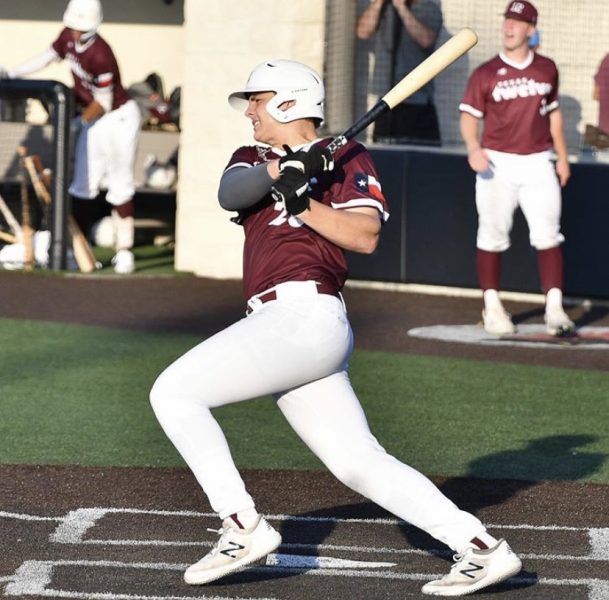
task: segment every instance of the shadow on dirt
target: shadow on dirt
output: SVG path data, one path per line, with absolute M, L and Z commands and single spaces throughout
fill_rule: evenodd
M 440 490 L 462 509 L 475 514 L 487 507 L 502 504 L 544 480 L 560 480 L 571 481 L 584 478 L 596 472 L 607 458 L 604 453 L 584 452 L 580 449 L 596 441 L 596 436 L 582 434 L 575 435 L 556 435 L 530 441 L 523 448 L 500 452 L 479 458 L 471 463 L 465 477 L 451 478 L 440 485 Z M 298 540 L 299 544 L 308 545 L 307 554 L 319 555 L 309 547 L 322 545 L 335 528 L 334 518 L 353 519 L 368 519 L 393 518 L 391 514 L 371 502 L 345 505 L 300 514 L 298 520 L 284 522 L 281 531 L 284 541 L 288 543 Z M 450 561 L 453 552 L 422 531 L 406 523 L 401 523 L 399 527 L 408 545 L 427 552 Z M 522 571 L 517 580 L 510 581 L 509 588 L 533 586 L 537 580 L 537 573 Z M 504 591 L 501 586 L 489 589 L 486 593 Z M 509 474 L 510 478 L 496 479 L 497 474 Z M 310 523 L 303 524 L 302 517 L 311 519 Z M 286 573 L 277 576 L 290 576 Z

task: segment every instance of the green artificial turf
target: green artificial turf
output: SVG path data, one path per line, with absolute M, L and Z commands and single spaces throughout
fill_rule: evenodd
M 351 361 L 351 377 L 370 420 L 372 430 L 387 450 L 428 475 L 471 476 L 498 478 L 583 480 L 609 483 L 609 436 L 606 423 L 609 412 L 609 374 L 597 371 L 550 368 L 400 354 L 357 351 Z M 97 327 L 0 318 L 0 463 L 165 466 L 184 464 L 157 424 L 148 402 L 148 392 L 158 372 L 200 340 L 192 336 L 128 332 Z M 215 414 L 227 434 L 236 462 L 240 467 L 316 469 L 322 467 L 290 429 L 270 398 L 265 398 L 215 410 Z

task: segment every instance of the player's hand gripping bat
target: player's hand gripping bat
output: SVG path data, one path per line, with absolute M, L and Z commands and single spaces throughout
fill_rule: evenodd
M 433 78 L 472 48 L 478 41 L 477 35 L 471 28 L 463 28 L 454 35 L 409 73 L 389 91 L 367 112 L 348 129 L 340 135 L 334 138 L 327 148 L 334 153 L 371 124 L 381 115 L 387 112 L 416 92 Z

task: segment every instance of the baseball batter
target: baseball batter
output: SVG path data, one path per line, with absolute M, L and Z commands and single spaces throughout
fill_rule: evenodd
M 324 86 L 317 72 L 298 62 L 275 60 L 256 66 L 243 89 L 231 94 L 228 101 L 251 121 L 256 145 L 237 148 L 220 179 L 219 202 L 224 209 L 239 212 L 235 220 L 244 227 L 244 292 L 248 307 L 244 318 L 187 352 L 160 375 L 151 390 L 151 403 L 161 425 L 194 474 L 223 523 L 218 541 L 210 553 L 188 568 L 183 576 L 188 584 L 206 584 L 254 562 L 279 547 L 281 536 L 259 513 L 233 461 L 224 435 L 212 414 L 213 408 L 270 394 L 293 429 L 339 480 L 403 519 L 423 529 L 458 552 L 457 563 L 445 578 L 425 584 L 424 593 L 449 596 L 469 593 L 505 579 L 521 570 L 521 562 L 504 540 L 494 539 L 476 517 L 459 509 L 424 476 L 387 453 L 373 435 L 348 377 L 347 366 L 354 342 L 341 292 L 347 273 L 344 249 L 368 254 L 375 249 L 388 209 L 371 156 L 361 144 L 352 140 L 333 157 L 326 148 L 329 140 L 318 139 L 317 128 L 323 119 Z
M 75 152 L 74 174 L 70 189 L 74 216 L 85 233 L 89 232 L 96 217 L 95 204 L 90 201 L 97 197 L 102 183 L 107 187 L 106 199 L 112 206 L 116 254 L 112 260 L 116 272 L 126 274 L 134 271 L 135 265 L 132 250 L 134 239 L 134 205 L 132 200 L 135 189 L 133 170 L 140 127 L 140 113 L 136 102 L 130 98 L 122 85 L 118 64 L 110 46 L 97 32 L 103 18 L 100 0 L 70 0 L 63 16 L 64 28 L 48 50 L 18 66 L 4 71 L 9 78 L 18 78 L 34 73 L 55 61 L 68 60 L 74 80 L 74 94 L 80 113 L 74 122 L 78 133 Z
M 536 248 L 541 285 L 546 296 L 545 321 L 548 333 L 552 335 L 567 335 L 573 331 L 574 325 L 563 309 L 562 297 L 563 281 L 563 258 L 560 244 L 565 240 L 560 231 L 561 197 L 560 187 L 566 185 L 571 174 L 558 99 L 559 78 L 556 65 L 552 60 L 531 50 L 527 42 L 535 32 L 538 12 L 529 1 L 511 1 L 506 10 L 503 28 L 503 52 L 476 69 L 469 79 L 460 108 L 461 114 L 461 132 L 467 148 L 469 165 L 476 173 L 476 205 L 479 217 L 477 239 L 477 268 L 484 299 L 483 320 L 486 332 L 497 335 L 513 333 L 515 328 L 499 297 L 501 253 L 509 247 L 514 212 L 519 205 L 528 223 L 531 245 Z M 479 123 L 484 120 L 483 134 L 479 140 Z M 552 146 L 557 154 L 556 166 L 552 162 Z

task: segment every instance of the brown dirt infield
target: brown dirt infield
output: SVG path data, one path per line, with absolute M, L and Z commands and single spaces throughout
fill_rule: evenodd
M 171 598 L 253 598 L 264 599 L 353 598 L 422 598 L 419 589 L 424 581 L 448 570 L 450 556 L 434 541 L 393 518 L 322 472 L 246 471 L 245 478 L 260 507 L 281 530 L 285 541 L 279 553 L 320 560 L 322 566 L 298 561 L 296 567 L 268 566 L 253 569 L 201 589 L 182 584 L 181 569 L 205 552 L 204 543 L 215 539 L 205 528 L 218 526 L 190 473 L 184 469 L 79 468 L 78 466 L 0 466 L 0 597 L 73 598 L 104 600 Z M 490 598 L 504 592 L 515 599 L 609 599 L 609 486 L 562 482 L 537 482 L 452 479 L 436 481 L 449 497 L 493 526 L 495 534 L 506 537 L 523 558 L 526 570 L 507 584 L 478 596 Z M 207 336 L 240 317 L 243 310 L 239 283 L 190 278 L 69 278 L 0 272 L 0 316 L 92 324 L 155 331 L 174 331 Z M 564 347 L 553 349 L 487 348 L 413 339 L 406 334 L 411 327 L 444 323 L 465 324 L 479 321 L 480 302 L 475 300 L 351 289 L 344 292 L 359 348 L 592 369 L 606 369 L 608 352 Z M 574 308 L 570 313 L 579 324 L 609 325 L 607 310 Z M 506 303 L 518 321 L 542 322 L 542 308 L 537 304 Z

